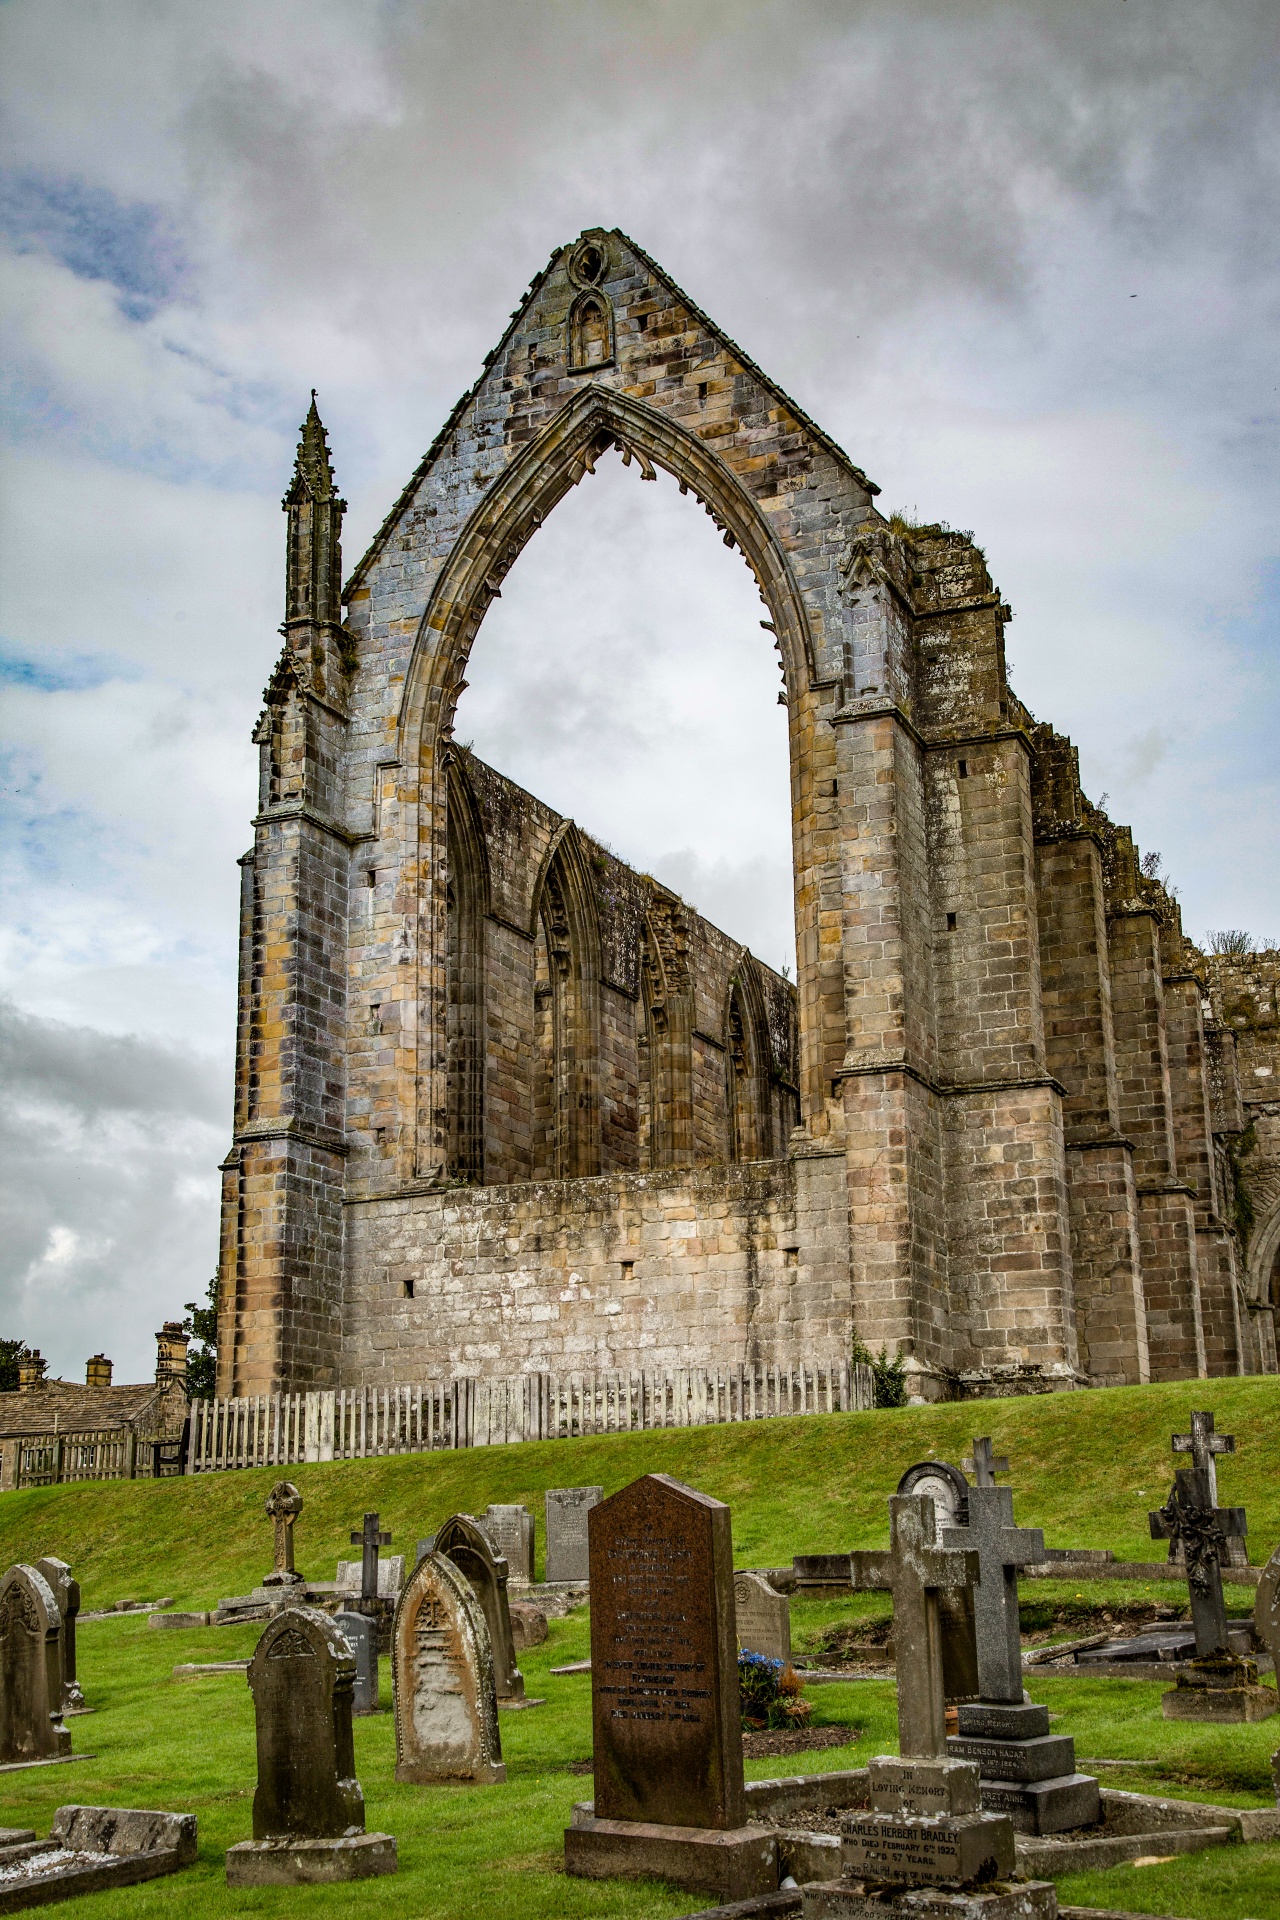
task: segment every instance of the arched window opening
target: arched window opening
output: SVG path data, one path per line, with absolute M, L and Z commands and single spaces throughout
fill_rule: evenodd
M 532 1178 L 562 1179 L 588 1176 L 599 1171 L 598 1103 L 595 1090 L 599 1035 L 595 1004 L 594 945 L 578 878 L 562 846 L 550 864 L 542 886 L 534 944 L 533 995 L 533 1065 L 531 1095 Z
M 447 1169 L 451 1177 L 479 1185 L 484 1182 L 484 1092 L 485 1072 L 484 939 L 486 904 L 484 850 L 462 774 L 456 765 L 450 769 L 448 792 L 445 973 L 445 1054 L 448 1124 Z

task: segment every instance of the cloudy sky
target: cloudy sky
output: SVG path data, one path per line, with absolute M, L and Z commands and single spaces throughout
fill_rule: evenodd
M 1078 742 L 1087 786 L 1165 860 L 1193 936 L 1224 925 L 1280 936 L 1277 765 L 1277 64 L 1272 0 L 1086 0 L 985 4 L 980 0 L 505 0 L 8 0 L 0 7 L 5 441 L 0 676 L 3 693 L 3 1223 L 0 1335 L 30 1339 L 70 1378 L 102 1347 L 125 1379 L 148 1377 L 159 1322 L 205 1288 L 216 1258 L 217 1161 L 228 1144 L 237 856 L 249 844 L 255 780 L 249 733 L 280 641 L 283 493 L 309 388 L 317 386 L 345 497 L 350 565 L 550 250 L 592 223 L 628 230 L 882 485 L 881 503 L 974 530 L 1015 613 L 1009 657 L 1021 697 Z M 776 667 L 742 563 L 670 487 L 605 462 L 526 551 L 477 641 L 457 735 L 779 963 L 791 957 L 785 750 Z

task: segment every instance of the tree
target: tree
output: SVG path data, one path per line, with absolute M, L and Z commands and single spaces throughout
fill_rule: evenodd
M 190 1399 L 213 1399 L 216 1391 L 218 1288 L 216 1274 L 207 1289 L 207 1305 L 203 1306 L 194 1301 L 186 1303 L 187 1315 L 182 1324 L 185 1331 L 201 1344 L 187 1353 L 187 1391 Z
M 0 1391 L 15 1391 L 19 1385 L 19 1364 L 31 1351 L 26 1343 L 20 1340 L 0 1340 Z

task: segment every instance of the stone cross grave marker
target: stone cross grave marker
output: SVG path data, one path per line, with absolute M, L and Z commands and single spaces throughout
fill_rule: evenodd
M 787 1596 L 776 1591 L 765 1578 L 755 1572 L 744 1571 L 734 1574 L 734 1597 L 738 1644 L 743 1650 L 786 1662 L 791 1658 L 790 1612 Z
M 352 1531 L 349 1536 L 351 1544 L 362 1546 L 362 1560 L 361 1597 L 366 1600 L 377 1599 L 379 1591 L 378 1572 L 379 1549 L 392 1543 L 391 1532 L 379 1530 L 379 1515 L 375 1512 L 365 1512 L 362 1529 L 358 1532 Z
M 307 1879 L 351 1879 L 395 1870 L 395 1842 L 386 1835 L 365 1835 L 364 1797 L 355 1774 L 351 1700 L 357 1667 L 351 1647 L 333 1618 L 309 1607 L 285 1606 L 264 1627 L 246 1675 L 254 1700 L 258 1779 L 253 1804 L 253 1840 L 229 1848 L 226 1863 L 228 1885 L 272 1884 Z
M 1221 1554 L 1228 1538 L 1243 1536 L 1247 1530 L 1244 1508 L 1217 1508 L 1212 1498 L 1207 1470 L 1196 1468 L 1177 1470 L 1175 1484 L 1166 1506 L 1148 1515 L 1152 1538 L 1180 1541 L 1187 1579 L 1196 1641 L 1196 1656 L 1200 1659 L 1227 1652 L 1227 1626 L 1221 1579 Z
M 351 1611 L 339 1611 L 333 1615 L 333 1619 L 351 1646 L 355 1658 L 356 1670 L 353 1686 L 352 1709 L 354 1715 L 375 1714 L 379 1709 L 379 1680 L 377 1624 L 369 1616 Z
M 491 1505 L 487 1507 L 482 1524 L 496 1554 L 506 1559 L 510 1578 L 530 1584 L 534 1578 L 535 1525 L 533 1515 L 522 1505 Z
M 57 1601 L 44 1576 L 32 1565 L 11 1565 L 0 1582 L 0 1764 L 18 1764 L 70 1754 L 71 1740 L 62 1720 L 61 1618 Z
M 1280 1546 L 1276 1547 L 1260 1576 L 1257 1589 L 1254 1616 L 1257 1633 L 1273 1659 L 1279 1685 L 1280 1681 Z
M 731 1518 L 729 1507 L 661 1473 L 643 1477 L 589 1511 L 595 1819 L 723 1830 L 740 1828 L 745 1820 L 741 1724 L 733 1598 Z
M 451 1559 L 469 1582 L 482 1606 L 488 1629 L 497 1697 L 505 1701 L 524 1700 L 524 1679 L 516 1663 L 508 1594 L 508 1568 L 505 1557 L 495 1554 L 483 1525 L 473 1516 L 458 1513 L 446 1521 L 435 1536 L 434 1551 Z
M 1044 1560 L 1043 1530 L 1017 1527 L 1013 1518 L 1013 1489 L 980 1479 L 969 1493 L 969 1521 L 967 1527 L 942 1527 L 942 1544 L 948 1549 L 971 1549 L 977 1556 L 979 1575 L 973 1594 L 979 1690 L 982 1701 L 1020 1704 L 1023 1696 L 1017 1577 L 1017 1567 Z
M 285 1586 L 299 1583 L 303 1578 L 294 1569 L 294 1526 L 303 1506 L 302 1496 L 292 1483 L 281 1480 L 274 1485 L 265 1504 L 265 1510 L 274 1527 L 274 1570 L 263 1579 L 263 1586 Z
M 995 1457 L 989 1436 L 974 1439 L 972 1459 L 962 1462 L 965 1471 L 974 1473 L 977 1487 L 995 1487 L 997 1475 L 1010 1472 L 1008 1456 Z
M 588 1582 L 589 1576 L 588 1513 L 604 1499 L 603 1487 L 584 1486 L 546 1491 L 545 1497 L 545 1578 L 548 1583 Z
M 69 1565 L 57 1558 L 48 1557 L 35 1562 L 36 1568 L 44 1577 L 55 1597 L 61 1618 L 60 1653 L 62 1672 L 62 1713 L 83 1713 L 88 1711 L 77 1677 L 76 1657 L 76 1623 L 81 1603 L 80 1584 L 72 1577 Z
M 1192 1411 L 1190 1419 L 1191 1433 L 1171 1436 L 1172 1449 L 1177 1453 L 1191 1453 L 1193 1466 L 1208 1474 L 1210 1505 L 1218 1507 L 1216 1459 L 1219 1454 L 1235 1453 L 1235 1438 L 1231 1435 L 1222 1435 L 1215 1432 L 1215 1416 L 1210 1410 Z M 1248 1565 L 1248 1549 L 1242 1536 L 1229 1535 L 1219 1558 L 1223 1565 Z M 1177 1539 L 1170 1542 L 1170 1560 L 1178 1560 L 1182 1557 Z
M 892 1593 L 898 1704 L 899 1745 L 903 1756 L 935 1757 L 946 1754 L 945 1703 L 940 1603 L 941 1593 L 971 1588 L 979 1577 L 978 1555 L 973 1551 L 944 1548 L 937 1543 L 933 1500 L 926 1495 L 893 1496 L 890 1501 L 891 1546 L 888 1551 L 855 1551 L 850 1555 L 851 1583 L 856 1590 L 886 1590 Z
M 403 1590 L 396 1611 L 393 1640 L 393 1686 L 397 1781 L 422 1784 L 443 1780 L 463 1780 L 490 1785 L 504 1780 L 490 1639 L 483 1608 L 461 1570 L 441 1553 L 429 1552 L 420 1559 Z

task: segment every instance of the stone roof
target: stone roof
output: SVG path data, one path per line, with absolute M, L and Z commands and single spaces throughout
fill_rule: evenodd
M 112 1429 L 132 1425 L 140 1431 L 150 1431 L 159 1411 L 161 1392 L 155 1381 L 106 1387 L 92 1387 L 56 1380 L 46 1380 L 42 1385 L 25 1392 L 13 1391 L 0 1392 L 0 1437 L 59 1432 L 63 1433 Z

